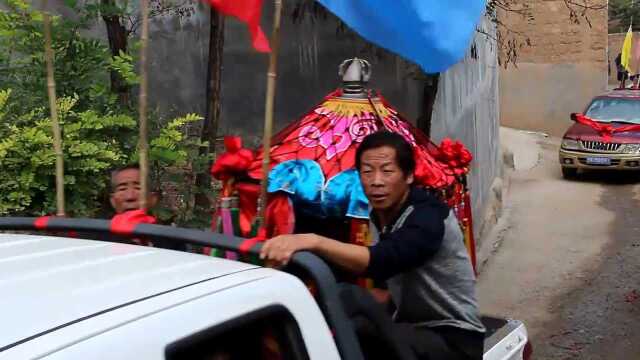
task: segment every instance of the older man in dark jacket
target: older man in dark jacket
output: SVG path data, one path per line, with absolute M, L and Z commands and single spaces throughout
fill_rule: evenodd
M 284 265 L 295 252 L 304 250 L 316 253 L 335 265 L 352 273 L 386 281 L 396 310 L 393 319 L 402 338 L 408 342 L 420 359 L 482 359 L 485 328 L 480 321 L 475 293 L 475 277 L 457 220 L 448 207 L 428 192 L 413 186 L 415 163 L 412 147 L 400 135 L 387 132 L 379 132 L 366 137 L 356 153 L 356 164 L 361 181 L 372 208 L 371 217 L 376 239 L 374 246 L 367 247 L 344 243 L 313 234 L 285 235 L 267 241 L 262 251 L 262 258 Z

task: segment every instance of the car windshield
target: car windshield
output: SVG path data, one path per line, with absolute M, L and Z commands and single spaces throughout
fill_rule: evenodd
M 602 122 L 623 122 L 636 124 L 640 124 L 640 100 L 630 99 L 622 99 L 605 98 L 594 100 L 587 111 L 586 116 Z

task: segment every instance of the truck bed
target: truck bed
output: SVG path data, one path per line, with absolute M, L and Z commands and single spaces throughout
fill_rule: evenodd
M 523 358 L 528 339 L 526 328 L 520 320 L 505 319 L 489 316 L 485 316 L 481 319 L 486 328 L 484 347 L 484 360 L 519 360 Z

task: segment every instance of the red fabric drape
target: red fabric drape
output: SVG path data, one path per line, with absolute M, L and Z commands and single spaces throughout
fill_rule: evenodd
M 270 52 L 270 46 L 267 38 L 260 26 L 262 7 L 262 0 L 207 0 L 220 14 L 236 17 L 241 21 L 246 23 L 251 34 L 253 47 L 260 52 Z
M 245 174 L 255 157 L 253 151 L 242 147 L 242 141 L 240 137 L 230 136 L 225 136 L 224 141 L 226 152 L 220 155 L 212 166 L 210 172 L 215 179 L 226 181 L 240 174 Z
M 279 235 L 293 233 L 295 225 L 295 216 L 293 207 L 286 193 L 279 193 L 269 194 L 268 205 L 266 211 L 266 219 L 264 227 L 266 236 L 269 238 Z M 234 185 L 239 198 L 240 218 L 240 227 L 243 236 L 247 236 L 251 230 L 253 221 L 257 215 L 257 205 L 260 189 L 259 184 L 245 183 L 241 182 Z

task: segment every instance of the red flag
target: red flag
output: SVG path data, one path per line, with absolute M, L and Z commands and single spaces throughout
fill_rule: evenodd
M 262 0 L 208 0 L 209 3 L 221 14 L 235 17 L 247 24 L 252 37 L 253 47 L 260 52 L 270 52 L 270 48 L 268 40 L 260 27 L 262 4 Z

